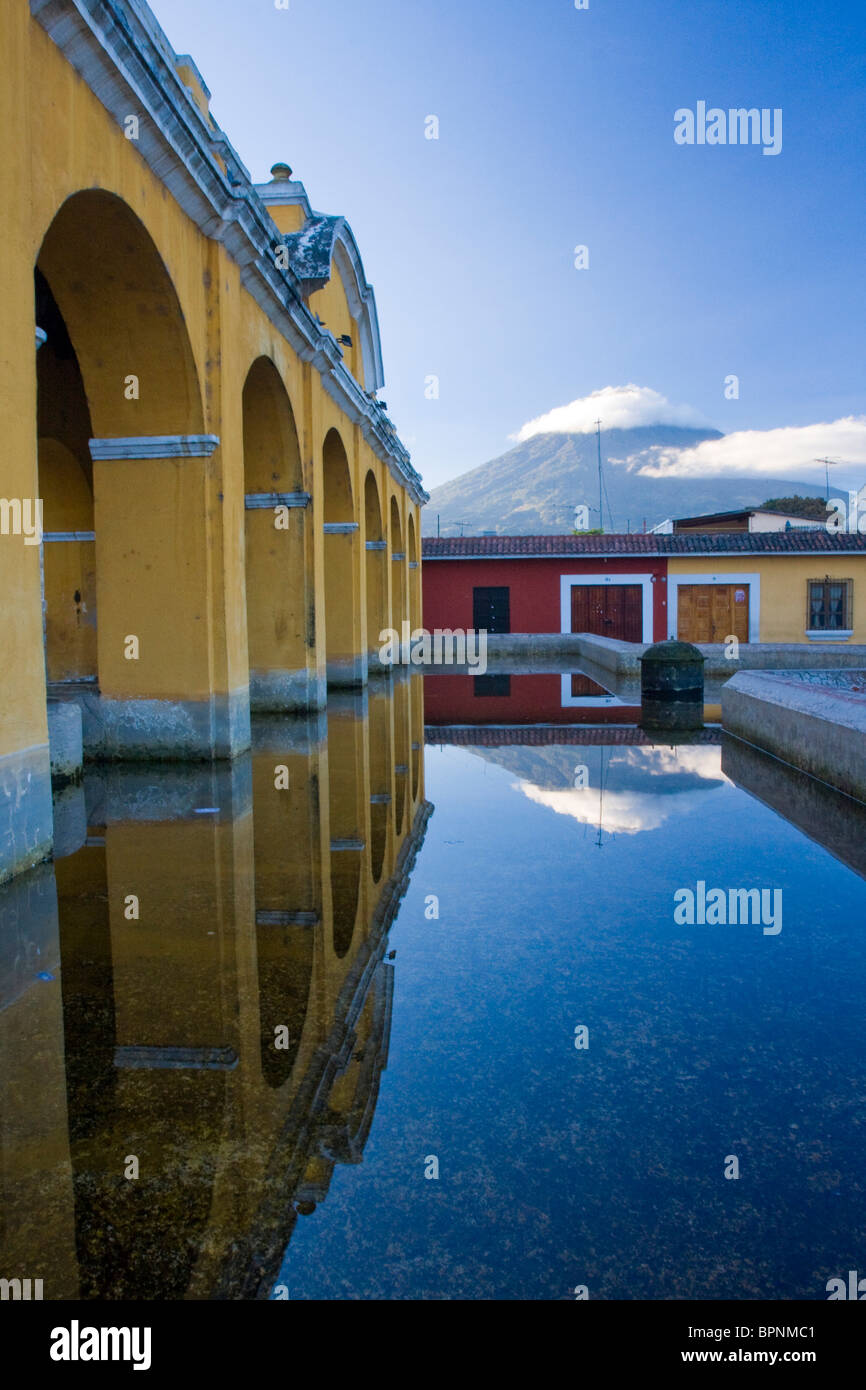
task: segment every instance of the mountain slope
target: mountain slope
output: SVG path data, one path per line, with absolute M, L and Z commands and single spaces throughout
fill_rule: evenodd
M 422 513 L 424 535 L 436 534 L 438 512 L 443 532 L 461 520 L 469 532 L 492 530 L 499 534 L 552 534 L 572 531 L 575 505 L 590 506 L 590 527 L 598 527 L 598 480 L 596 435 L 588 434 L 541 434 L 519 444 L 505 454 L 431 491 L 431 500 Z M 649 528 L 668 517 L 690 515 L 756 505 L 768 497 L 795 494 L 822 496 L 822 488 L 772 477 L 733 477 L 661 479 L 639 475 L 638 469 L 652 459 L 651 450 L 660 447 L 692 447 L 703 440 L 723 437 L 718 431 L 661 425 L 608 431 L 602 434 L 603 471 L 607 490 L 604 512 L 604 529 L 620 531 Z M 611 527 L 607 501 L 614 519 Z

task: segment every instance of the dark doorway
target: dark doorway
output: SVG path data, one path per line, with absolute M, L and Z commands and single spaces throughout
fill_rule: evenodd
M 473 626 L 476 631 L 485 630 L 491 633 L 510 633 L 510 589 L 506 586 L 501 587 L 474 587 L 473 592 Z

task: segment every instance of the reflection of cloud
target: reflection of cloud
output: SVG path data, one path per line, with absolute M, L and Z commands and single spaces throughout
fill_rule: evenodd
M 650 776 L 668 775 L 678 772 L 688 772 L 706 780 L 721 783 L 727 780 L 720 768 L 720 748 L 714 745 L 681 745 L 673 747 L 637 747 L 627 750 L 624 760 L 631 765 L 639 767 Z
M 605 429 L 624 429 L 661 424 L 698 428 L 707 427 L 707 420 L 690 406 L 674 406 L 660 393 L 650 388 L 630 384 L 626 386 L 608 386 L 550 411 L 526 423 L 514 437 L 519 443 L 542 433 L 594 433 L 596 420 L 602 415 Z
M 603 803 L 602 828 L 610 832 L 634 834 L 658 828 L 673 816 L 682 816 L 706 809 L 707 792 L 717 790 L 726 784 L 723 778 L 713 782 L 705 789 L 662 797 L 652 792 L 622 792 L 605 788 Z M 547 790 L 527 782 L 512 784 L 532 801 L 562 815 L 569 816 L 581 823 L 595 826 L 599 824 L 600 792 L 598 787 L 589 786 L 584 789 Z

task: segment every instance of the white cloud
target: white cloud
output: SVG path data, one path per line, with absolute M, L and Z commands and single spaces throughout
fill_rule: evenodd
M 817 479 L 823 472 L 815 460 L 826 457 L 839 460 L 840 466 L 866 465 L 866 416 L 850 416 L 836 421 L 798 427 L 784 427 L 762 431 L 755 430 L 735 432 L 718 439 L 704 441 L 690 448 L 657 448 L 653 450 L 653 461 L 638 470 L 643 475 L 662 478 L 730 475 Z M 839 467 L 830 479 L 844 472 L 844 467 Z
M 514 437 L 519 443 L 541 433 L 591 433 L 595 431 L 595 421 L 601 417 L 603 430 L 665 424 L 695 428 L 711 428 L 705 417 L 689 406 L 674 406 L 661 394 L 650 388 L 631 384 L 624 386 L 608 386 L 553 410 L 525 424 Z

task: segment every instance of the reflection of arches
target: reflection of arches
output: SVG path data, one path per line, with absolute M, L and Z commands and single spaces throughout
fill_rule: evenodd
M 307 603 L 305 557 L 308 495 L 303 491 L 303 470 L 296 426 L 288 395 L 273 362 L 262 356 L 251 366 L 243 390 L 246 596 L 251 708 L 256 709 L 290 708 L 307 702 Z
M 369 740 L 371 847 L 371 871 L 375 884 L 380 880 L 387 846 L 391 796 L 391 714 L 392 698 L 390 681 L 386 684 L 377 681 L 370 687 L 368 733 Z
M 282 722 L 273 733 L 271 723 L 261 725 L 254 720 L 253 733 L 257 745 L 252 767 L 256 947 L 262 1075 L 267 1084 L 276 1089 L 289 1079 L 296 1061 L 307 1015 L 313 971 L 315 936 L 321 909 L 318 866 L 319 819 L 317 771 L 308 745 L 294 746 L 282 734 Z M 275 786 L 275 768 L 285 769 L 285 785 Z M 274 1032 L 279 1026 L 288 1030 L 287 1046 L 285 1036 Z
M 410 679 L 411 733 L 411 792 L 413 804 L 418 802 L 421 784 L 421 769 L 424 752 L 424 731 L 423 700 L 424 680 L 421 674 L 413 674 Z
M 368 471 L 365 483 L 366 591 L 366 644 L 368 652 L 377 651 L 380 645 L 380 632 L 387 627 L 387 544 L 384 538 L 383 526 L 378 487 L 373 472 Z
M 350 849 L 335 853 L 332 848 L 331 869 L 331 882 L 333 913 L 333 941 L 335 954 L 342 959 L 348 952 L 354 933 L 358 906 L 360 882 L 360 857 L 357 851 Z
M 409 681 L 404 675 L 394 681 L 395 777 L 395 805 L 394 828 L 398 838 L 403 831 L 410 757 L 409 714 Z
M 353 938 L 360 899 L 361 863 L 366 847 L 363 836 L 365 817 L 362 805 L 364 720 L 358 717 L 357 703 L 353 700 L 342 708 L 331 700 L 328 712 L 328 795 L 330 830 L 330 872 L 333 915 L 333 944 L 336 955 L 341 958 L 347 953 Z
M 364 677 L 355 657 L 355 601 L 356 541 L 358 524 L 355 520 L 354 503 L 348 459 L 341 437 L 336 429 L 331 429 L 326 437 L 323 450 L 324 523 L 325 541 L 325 615 L 328 680 L 351 684 Z
M 405 559 L 402 531 L 399 509 L 396 498 L 392 495 L 390 506 L 391 574 L 392 598 L 391 603 L 392 625 L 402 640 L 402 624 L 406 616 L 404 591 Z

